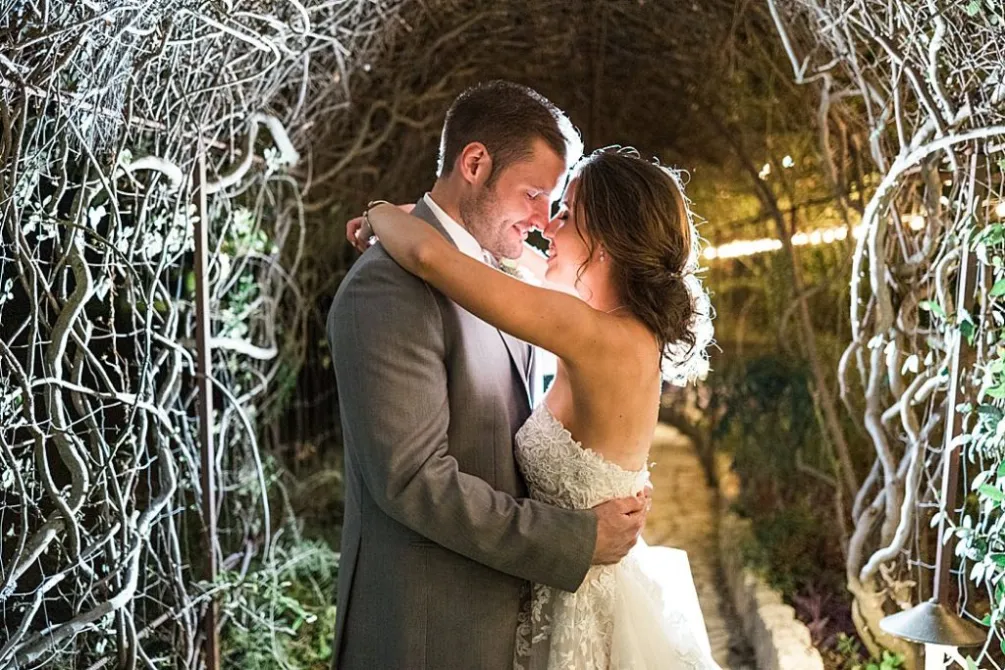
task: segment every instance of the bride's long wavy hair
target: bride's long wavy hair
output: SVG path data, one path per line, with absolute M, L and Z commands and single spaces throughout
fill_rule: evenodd
M 698 276 L 699 239 L 679 173 L 654 161 L 646 161 L 631 147 L 606 147 L 584 157 L 576 167 L 573 176 L 579 179 L 576 197 L 577 220 L 585 223 L 578 231 L 589 250 L 588 259 L 592 259 L 598 247 L 603 250 L 609 263 L 613 263 L 613 275 L 623 304 L 655 334 L 662 353 L 661 369 L 665 380 L 681 385 L 704 375 L 707 370 L 707 350 L 713 336 L 711 304 Z M 578 272 L 580 278 L 591 260 L 587 260 Z

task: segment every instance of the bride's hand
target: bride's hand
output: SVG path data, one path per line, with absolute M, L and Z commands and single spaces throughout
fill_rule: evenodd
M 356 250 L 362 253 L 374 243 L 375 239 L 373 232 L 367 225 L 363 216 L 358 216 L 348 221 L 346 225 L 346 239 Z M 411 213 L 415 206 L 414 204 L 405 204 L 396 206 L 406 213 Z
M 346 239 L 355 249 L 361 253 L 365 251 L 373 242 L 372 233 L 367 225 L 363 216 L 358 216 L 348 221 L 346 225 Z
M 451 247 L 446 238 L 427 222 L 403 211 L 404 209 L 389 203 L 375 202 L 364 216 L 379 240 L 383 249 L 395 261 L 406 270 L 424 279 L 428 279 L 426 275 Z M 364 235 L 368 233 L 365 225 L 359 234 Z

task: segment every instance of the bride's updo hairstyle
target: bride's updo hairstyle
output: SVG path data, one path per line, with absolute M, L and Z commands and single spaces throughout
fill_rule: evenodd
M 590 262 L 596 262 L 598 248 L 604 251 L 604 262 L 612 264 L 612 274 L 623 304 L 655 334 L 663 353 L 662 370 L 664 379 L 680 386 L 707 373 L 707 349 L 713 338 L 711 305 L 698 277 L 698 239 L 689 205 L 677 172 L 659 164 L 645 160 L 632 148 L 608 147 L 594 152 L 580 161 L 573 175 L 579 179 L 575 201 L 576 220 L 583 223 L 579 233 L 589 250 L 588 261 L 579 270 L 580 278 Z

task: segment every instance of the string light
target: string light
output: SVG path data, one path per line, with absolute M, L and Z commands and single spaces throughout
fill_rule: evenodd
M 706 260 L 737 258 L 780 250 L 783 246 L 782 241 L 774 237 L 750 240 L 737 240 L 717 246 L 710 246 L 705 248 L 702 253 Z M 842 241 L 846 239 L 848 234 L 847 228 L 842 226 L 818 229 L 813 231 L 796 233 L 791 238 L 792 246 L 814 246 Z M 864 225 L 860 224 L 852 228 L 852 237 L 858 239 L 865 231 Z
M 720 245 L 706 247 L 702 253 L 706 260 L 737 258 L 780 250 L 783 246 L 781 241 L 775 238 L 763 238 L 751 240 L 737 240 Z M 842 241 L 847 238 L 847 228 L 842 226 L 814 230 L 810 232 L 797 232 L 790 238 L 793 246 L 814 246 Z M 913 231 L 922 231 L 926 225 L 925 217 L 919 214 L 909 214 L 904 217 L 904 224 Z M 993 210 L 996 217 L 1005 220 L 1005 199 L 997 203 Z M 860 224 L 853 228 L 852 233 L 853 238 L 857 239 L 864 233 L 864 226 Z M 769 174 L 770 166 L 766 164 L 765 169 Z

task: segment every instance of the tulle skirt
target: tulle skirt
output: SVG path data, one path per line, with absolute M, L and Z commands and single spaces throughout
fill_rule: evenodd
M 651 547 L 640 542 L 616 568 L 617 583 L 611 658 L 611 669 L 645 669 L 656 668 L 698 670 L 720 670 L 712 658 L 709 640 L 686 552 L 666 547 Z
M 681 550 L 664 547 L 651 547 L 640 541 L 618 565 L 592 568 L 578 591 L 571 593 L 535 584 L 530 604 L 521 616 L 517 639 L 517 650 L 514 667 L 519 670 L 721 670 L 712 658 L 709 640 L 686 553 Z

